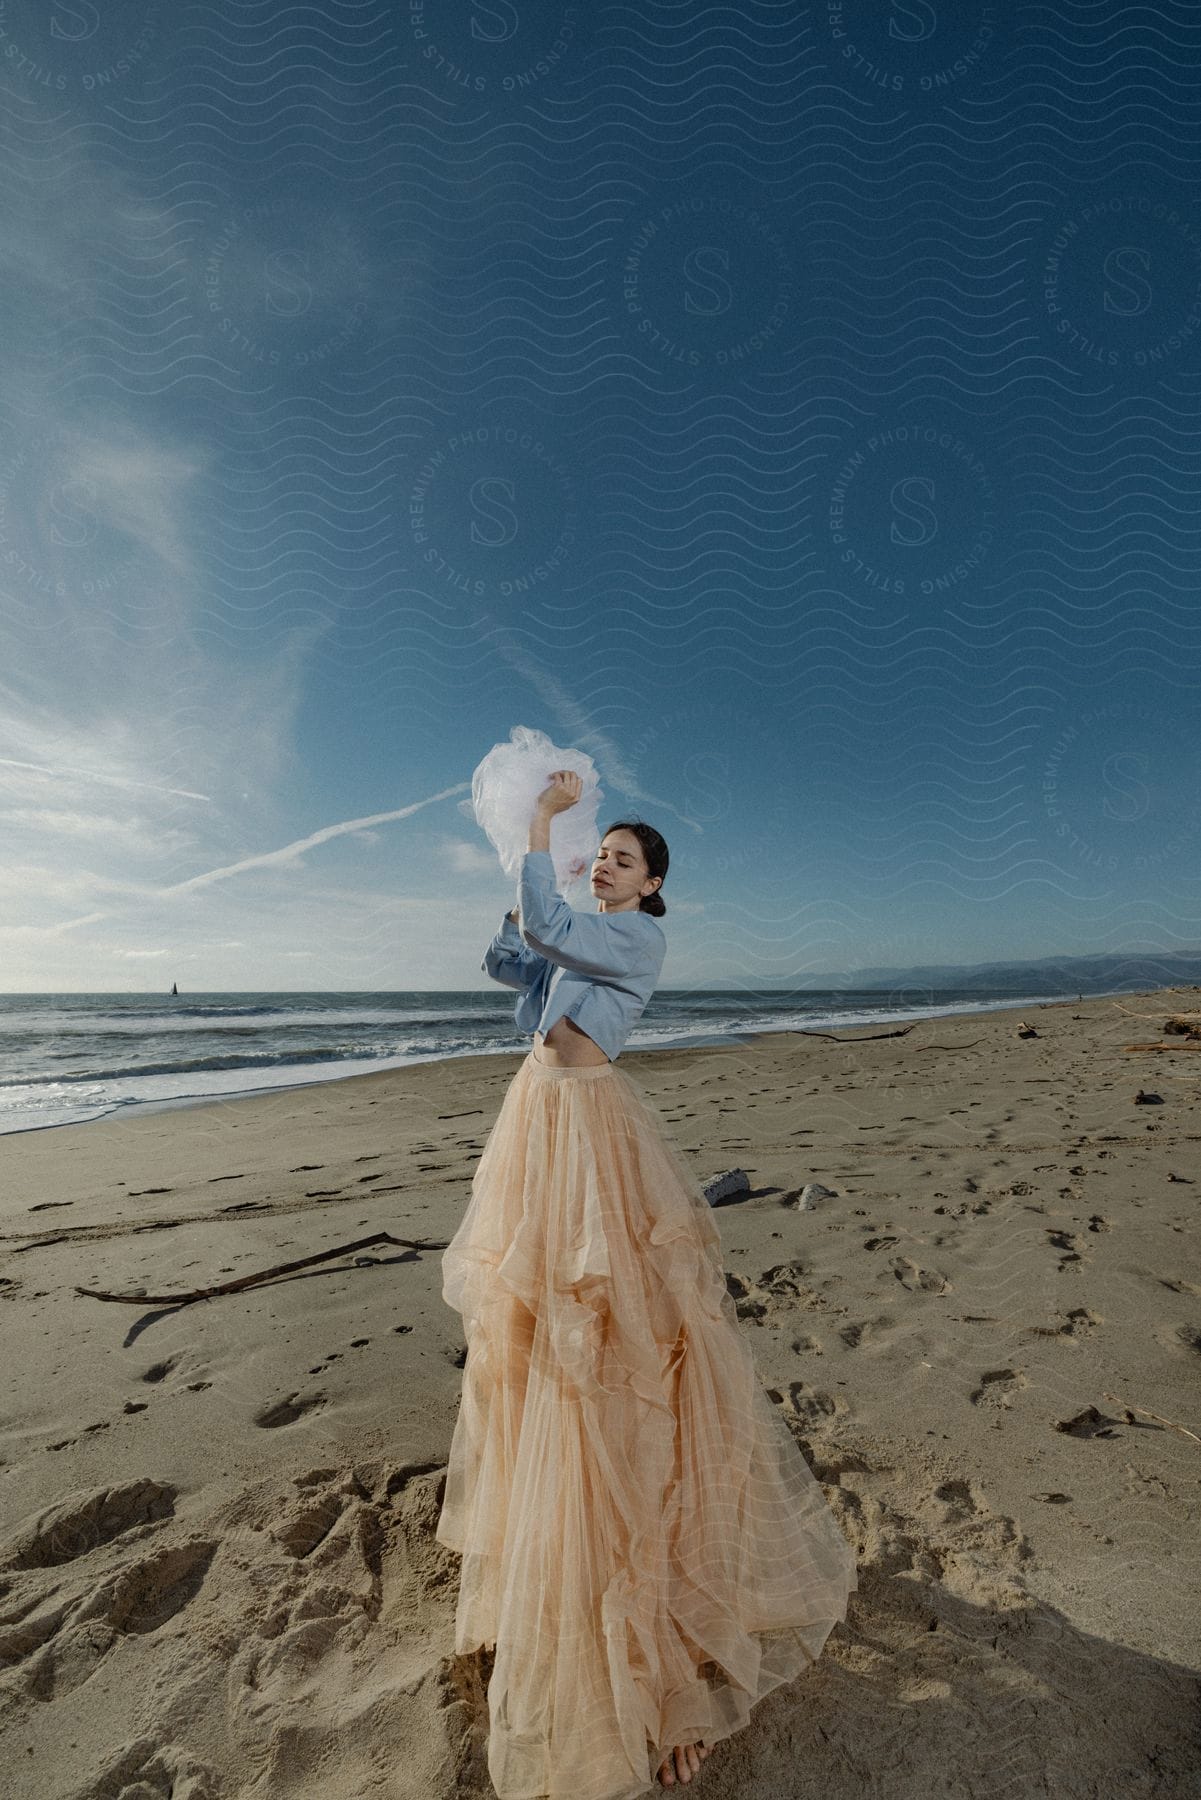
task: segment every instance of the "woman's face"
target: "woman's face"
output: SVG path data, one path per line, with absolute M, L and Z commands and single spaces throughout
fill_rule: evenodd
M 648 880 L 648 870 L 641 844 L 632 832 L 621 830 L 606 834 L 594 860 L 592 868 L 592 890 L 606 911 L 637 909 L 641 898 L 643 885 Z

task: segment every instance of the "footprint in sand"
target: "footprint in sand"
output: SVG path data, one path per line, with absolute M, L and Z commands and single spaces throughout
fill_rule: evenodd
M 795 1421 L 806 1431 L 813 1431 L 827 1426 L 840 1417 L 848 1414 L 849 1408 L 846 1401 L 827 1392 L 815 1389 L 806 1383 L 798 1381 L 789 1384 L 785 1391 L 776 1388 L 766 1389 L 768 1398 L 776 1405 L 781 1407 L 786 1418 L 790 1423 Z
M 908 1291 L 938 1294 L 953 1291 L 949 1278 L 936 1271 L 926 1270 L 904 1256 L 893 1260 L 891 1267 L 895 1277 Z
M 100 1589 L 78 1618 L 104 1618 L 118 1633 L 151 1633 L 175 1616 L 198 1592 L 218 1546 L 217 1540 L 197 1537 L 176 1545 L 163 1545 L 121 1572 Z
M 21 1664 L 19 1680 L 23 1692 L 38 1700 L 56 1699 L 87 1682 L 122 1635 L 151 1633 L 176 1615 L 197 1594 L 217 1547 L 216 1539 L 193 1538 L 174 1544 L 144 1542 L 173 1517 L 176 1488 L 144 1477 L 123 1485 L 76 1492 L 21 1523 L 0 1551 L 0 1567 L 9 1573 L 3 1585 L 10 1596 L 6 1623 L 0 1630 L 0 1655 L 9 1668 Z M 86 1559 L 111 1547 L 128 1552 L 130 1559 L 114 1569 L 100 1570 Z
M 76 1492 L 40 1512 L 20 1526 L 0 1551 L 0 1569 L 11 1570 L 54 1567 L 74 1560 L 136 1528 L 173 1516 L 176 1488 L 146 1477 L 120 1485 Z
M 281 1520 L 270 1527 L 270 1535 L 290 1554 L 299 1560 L 308 1556 L 328 1535 L 341 1516 L 348 1502 L 348 1496 L 335 1492 L 327 1492 L 303 1500 L 287 1511 Z
M 879 1338 L 891 1332 L 895 1322 L 889 1315 L 881 1315 L 873 1319 L 852 1322 L 840 1328 L 838 1335 L 848 1348 L 853 1349 L 871 1345 Z
M 157 1383 L 164 1379 L 177 1365 L 181 1358 L 174 1356 L 152 1365 L 143 1372 L 141 1378 L 144 1382 Z
M 727 1272 L 725 1277 L 727 1291 L 734 1301 L 737 1318 L 759 1324 L 767 1314 L 766 1301 L 759 1296 L 752 1282 L 745 1278 L 732 1272 Z
M 1096 1314 L 1086 1308 L 1074 1308 L 1066 1314 L 1064 1323 L 1057 1326 L 1034 1326 L 1025 1328 L 1025 1334 L 1030 1336 L 1080 1338 L 1089 1334 L 1098 1326 L 1104 1322 L 1102 1315 Z
M 983 1495 L 970 1480 L 950 1478 L 934 1489 L 930 1497 L 942 1510 L 943 1517 L 946 1522 L 962 1523 L 972 1519 L 989 1510 Z
M 104 1764 L 85 1780 L 84 1785 L 73 1790 L 63 1800 L 97 1800 L 97 1796 L 130 1795 L 142 1800 L 201 1800 L 220 1791 L 221 1781 L 213 1767 L 200 1761 L 182 1745 L 163 1742 L 155 1735 L 136 1738 L 123 1745 L 112 1761 Z
M 942 1581 L 955 1592 L 959 1552 L 966 1552 L 965 1578 L 968 1592 L 977 1591 L 980 1578 L 977 1558 L 983 1552 L 995 1566 L 998 1579 L 1004 1583 L 1003 1566 L 1027 1563 L 1034 1554 L 1032 1546 L 1013 1517 L 996 1511 L 975 1482 L 951 1477 L 918 1500 L 916 1511 L 929 1536 L 938 1538 L 936 1553 L 946 1561 Z
M 1049 1243 L 1055 1248 L 1064 1252 L 1058 1265 L 1061 1270 L 1071 1265 L 1082 1261 L 1083 1257 L 1077 1246 L 1077 1240 L 1073 1233 L 1060 1229 L 1048 1229 L 1047 1236 Z
M 280 1400 L 269 1405 L 253 1416 L 252 1423 L 266 1429 L 274 1429 L 294 1423 L 307 1413 L 320 1408 L 326 1404 L 326 1396 L 320 1392 L 306 1394 L 293 1393 Z
M 811 1291 L 802 1279 L 805 1267 L 803 1261 L 797 1260 L 772 1267 L 760 1273 L 759 1282 L 763 1289 L 778 1297 L 807 1298 Z
M 823 1297 L 803 1280 L 805 1265 L 801 1260 L 774 1266 L 762 1272 L 756 1282 L 728 1270 L 725 1277 L 727 1292 L 734 1301 L 736 1315 L 739 1319 L 759 1324 L 782 1311 L 795 1312 L 798 1300 L 805 1307 L 820 1308 L 826 1305 Z
M 1170 1352 L 1180 1354 L 1201 1353 L 1201 1328 L 1188 1324 L 1182 1324 L 1174 1328 L 1164 1325 L 1157 1327 L 1152 1334 L 1156 1342 Z
M 953 1206 L 940 1206 L 933 1209 L 934 1213 L 946 1216 L 957 1221 L 970 1217 L 988 1216 L 993 1208 L 993 1201 L 987 1196 L 974 1201 L 962 1200 Z
M 152 1634 L 177 1615 L 198 1593 L 218 1546 L 216 1539 L 193 1538 L 177 1545 L 164 1545 L 100 1580 L 90 1591 L 53 1605 L 24 1630 L 6 1634 L 9 1661 L 26 1661 L 22 1674 L 25 1692 L 39 1699 L 59 1698 L 88 1682 L 122 1636 Z
M 1029 1385 L 1025 1376 L 1018 1371 L 1008 1368 L 981 1373 L 979 1383 L 969 1396 L 973 1405 L 989 1405 L 1008 1410 L 1019 1390 Z

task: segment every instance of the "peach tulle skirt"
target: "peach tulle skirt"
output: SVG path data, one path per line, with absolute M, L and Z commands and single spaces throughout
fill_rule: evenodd
M 462 1315 L 468 1350 L 437 1538 L 462 1555 L 454 1651 L 496 1647 L 489 1689 L 488 1773 L 501 1800 L 626 1800 L 647 1790 L 674 1744 L 715 1742 L 745 1727 L 755 1702 L 814 1663 L 857 1586 L 854 1557 L 816 1479 L 761 1386 L 724 1279 L 719 1232 L 703 1193 L 634 1081 L 614 1063 L 565 1069 L 541 1063 L 531 1050 L 514 1077 L 478 1164 L 466 1213 L 443 1257 L 443 1300 Z

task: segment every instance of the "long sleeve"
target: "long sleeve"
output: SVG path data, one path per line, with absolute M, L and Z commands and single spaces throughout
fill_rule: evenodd
M 545 966 L 545 959 L 524 945 L 516 924 L 506 915 L 501 927 L 494 937 L 485 954 L 481 968 L 493 980 L 520 991 L 531 986 Z
M 638 911 L 607 914 L 576 913 L 557 891 L 554 864 L 549 851 L 527 851 L 523 856 L 519 881 L 520 935 L 528 947 L 545 960 L 590 977 L 620 977 L 645 972 L 661 964 L 665 947 L 661 932 L 648 915 Z

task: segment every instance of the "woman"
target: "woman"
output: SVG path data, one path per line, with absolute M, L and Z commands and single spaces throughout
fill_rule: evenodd
M 856 1586 L 854 1558 L 814 1476 L 761 1388 L 723 1276 L 720 1235 L 699 1185 L 642 1093 L 615 1061 L 657 982 L 667 942 L 658 923 L 668 847 L 650 825 L 626 821 L 607 830 L 592 867 L 598 914 L 575 913 L 556 891 L 549 820 L 579 798 L 580 777 L 558 770 L 538 802 L 520 875 L 518 914 L 508 914 L 482 963 L 487 974 L 520 992 L 516 1020 L 535 1040 L 513 1079 L 477 1167 L 467 1211 L 443 1258 L 443 1300 L 462 1314 L 468 1350 L 437 1538 L 462 1554 L 455 1653 L 493 1646 L 488 1767 L 499 1800 L 633 1800 L 658 1776 L 664 1787 L 690 1781 L 714 1742 L 744 1727 L 757 1700 L 813 1663 Z

